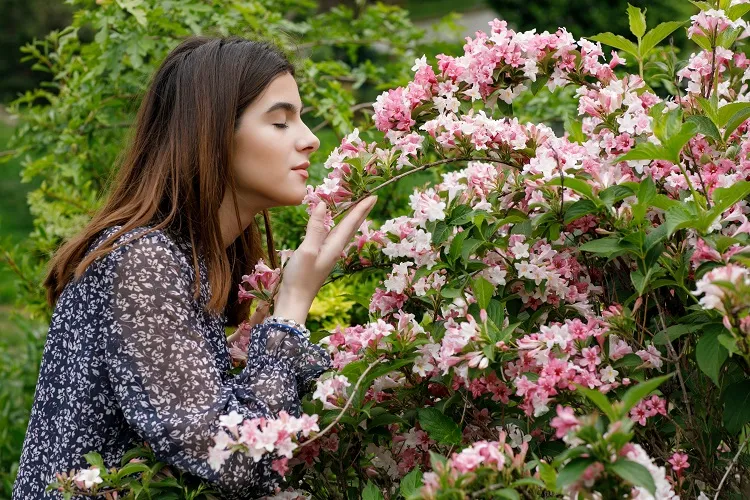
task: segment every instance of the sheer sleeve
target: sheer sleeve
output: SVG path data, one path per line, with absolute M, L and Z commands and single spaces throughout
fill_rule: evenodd
M 160 460 L 209 481 L 225 498 L 236 499 L 252 498 L 271 492 L 280 477 L 269 467 L 274 455 L 268 455 L 258 462 L 240 453 L 233 454 L 219 471 L 212 470 L 208 463 L 208 453 L 219 430 L 219 416 L 235 411 L 247 418 L 263 417 L 272 418 L 282 409 L 295 416 L 300 413 L 299 382 L 306 384 L 330 365 L 321 357 L 313 367 L 305 367 L 306 359 L 319 357 L 320 352 L 305 339 L 296 339 L 287 331 L 278 331 L 272 324 L 251 333 L 248 363 L 245 369 L 235 377 L 223 377 L 210 346 L 202 334 L 200 321 L 192 302 L 191 285 L 166 237 L 159 233 L 151 233 L 129 244 L 119 259 L 113 273 L 112 326 L 105 339 L 108 374 L 117 400 L 129 425 L 150 445 Z M 268 350 L 268 337 L 283 339 Z

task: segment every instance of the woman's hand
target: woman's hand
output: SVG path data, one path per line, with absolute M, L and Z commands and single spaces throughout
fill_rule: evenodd
M 320 288 L 330 274 L 336 262 L 340 258 L 344 248 L 352 239 L 355 233 L 367 216 L 377 200 L 377 196 L 370 196 L 357 203 L 345 218 L 329 232 L 324 225 L 325 203 L 321 202 L 313 208 L 307 227 L 304 239 L 287 263 L 282 273 L 282 279 L 274 309 L 274 315 L 297 321 L 304 324 L 311 305 Z

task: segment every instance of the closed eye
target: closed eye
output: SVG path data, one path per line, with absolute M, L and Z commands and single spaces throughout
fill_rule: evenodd
M 278 128 L 280 129 L 284 129 L 288 128 L 288 125 L 286 124 L 274 123 L 273 125 Z

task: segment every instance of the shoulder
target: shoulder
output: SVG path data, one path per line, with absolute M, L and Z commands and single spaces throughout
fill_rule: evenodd
M 97 237 L 90 250 L 97 248 L 105 242 L 110 242 L 111 237 L 115 236 L 115 239 L 111 241 L 112 251 L 108 253 L 106 258 L 114 265 L 120 264 L 124 261 L 129 262 L 135 262 L 151 261 L 152 263 L 169 264 L 182 268 L 190 265 L 187 257 L 189 249 L 181 239 L 177 238 L 166 230 L 156 229 L 152 226 L 140 226 L 119 234 L 123 226 L 117 225 L 106 229 Z

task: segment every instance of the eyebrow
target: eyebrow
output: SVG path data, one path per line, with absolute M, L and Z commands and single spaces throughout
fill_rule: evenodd
M 280 109 L 296 114 L 298 111 L 298 107 L 292 103 L 286 102 L 275 102 L 265 113 L 267 114 Z

